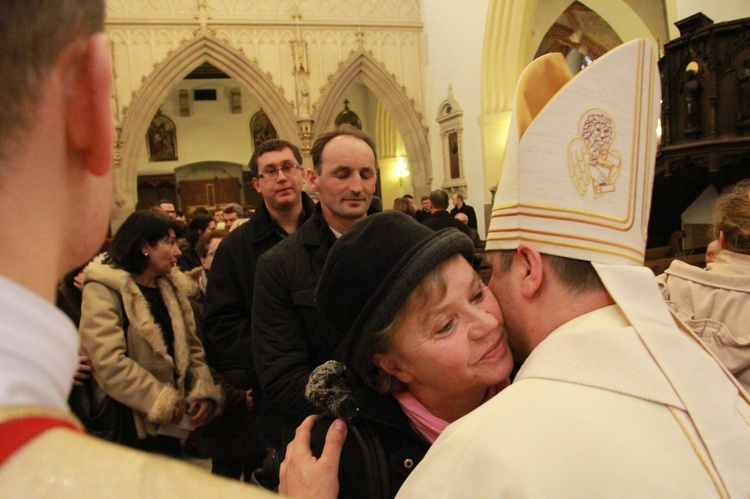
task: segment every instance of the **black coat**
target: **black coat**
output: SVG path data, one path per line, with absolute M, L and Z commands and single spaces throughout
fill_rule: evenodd
M 417 464 L 422 460 L 430 445 L 411 428 L 409 421 L 396 400 L 391 395 L 378 393 L 365 385 L 351 387 L 359 409 L 357 414 L 348 425 L 348 435 L 342 451 L 339 470 L 340 498 L 364 498 L 373 499 L 394 497 L 403 483 Z M 317 422 L 312 435 L 311 446 L 315 455 L 320 457 L 328 429 L 335 419 L 333 416 L 325 416 Z
M 431 217 L 431 215 L 429 211 L 424 209 L 420 209 L 416 211 L 415 216 L 417 221 L 421 223 L 423 222 Z
M 461 208 L 455 207 L 450 211 L 450 216 L 455 216 L 458 212 L 466 214 L 468 219 L 467 225 L 475 230 L 478 230 L 478 223 L 475 211 L 473 207 L 468 205 L 464 203 Z
M 274 409 L 284 416 L 279 422 L 279 430 L 289 437 L 306 416 L 314 412 L 313 406 L 305 399 L 304 390 L 313 369 L 329 360 L 340 360 L 341 354 L 338 349 L 343 336 L 329 327 L 315 305 L 314 292 L 329 251 L 336 240 L 322 214 L 321 207 L 317 206 L 313 215 L 300 229 L 260 258 L 258 262 L 252 320 L 252 337 L 255 366 L 261 389 Z M 377 211 L 370 207 L 370 213 Z
M 254 392 L 254 403 L 259 412 L 261 429 L 264 430 L 275 417 L 267 411 L 254 369 L 251 339 L 251 317 L 257 261 L 262 254 L 288 237 L 287 232 L 271 218 L 263 203 L 252 219 L 231 232 L 220 244 L 214 257 L 208 282 L 204 306 L 204 329 L 207 360 L 211 367 L 233 379 L 245 379 L 244 383 L 236 388 L 244 390 L 252 388 Z M 314 210 L 314 204 L 307 194 L 302 192 L 303 209 L 300 219 L 300 225 L 311 216 Z M 245 371 L 244 377 L 237 371 Z
M 295 233 L 261 257 L 258 262 L 252 320 L 252 342 L 256 372 L 261 388 L 271 405 L 283 418 L 278 422 L 280 431 L 292 431 L 308 415 L 313 412 L 313 407 L 304 397 L 304 390 L 310 373 L 315 366 L 340 357 L 335 353 L 342 337 L 329 329 L 315 305 L 314 292 L 328 253 L 336 239 L 323 217 L 318 205 L 312 217 Z
M 440 210 L 433 213 L 431 217 L 423 222 L 421 224 L 435 231 L 448 227 L 452 227 L 457 229 L 465 234 L 469 236 L 468 226 L 455 218 L 445 210 Z

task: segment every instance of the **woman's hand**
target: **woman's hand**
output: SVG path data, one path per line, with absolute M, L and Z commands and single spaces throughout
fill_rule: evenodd
M 76 275 L 73 280 L 73 284 L 75 288 L 82 292 L 83 291 L 84 283 L 84 275 L 85 275 L 84 271 L 82 271 Z
M 92 366 L 90 357 L 86 356 L 79 356 L 79 362 L 77 370 L 73 378 L 73 386 L 82 386 L 84 381 L 89 380 L 93 371 L 93 366 Z
M 172 423 L 175 424 L 179 424 L 185 412 L 185 407 L 184 402 L 178 402 L 178 404 L 174 407 L 173 412 Z
M 215 401 L 208 399 L 201 399 L 190 403 L 188 410 L 188 414 L 191 415 L 190 420 L 191 423 L 198 427 L 202 426 L 210 422 L 213 417 L 215 410 Z

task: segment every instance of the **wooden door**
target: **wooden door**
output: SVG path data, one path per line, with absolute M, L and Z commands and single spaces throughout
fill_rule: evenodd
M 180 182 L 178 187 L 181 200 L 181 206 L 186 213 L 190 213 L 196 208 L 200 206 L 204 207 L 210 210 L 217 206 L 222 206 L 229 203 L 242 203 L 239 180 L 235 178 L 214 178 L 216 179 L 190 180 Z

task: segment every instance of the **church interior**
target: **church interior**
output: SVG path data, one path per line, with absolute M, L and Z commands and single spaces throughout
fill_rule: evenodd
M 116 126 L 112 221 L 114 231 L 131 212 L 167 198 L 187 215 L 198 206 L 210 208 L 236 202 L 251 208 L 261 201 L 251 182 L 247 163 L 256 144 L 276 136 L 299 145 L 310 168 L 309 148 L 317 136 L 342 122 L 358 126 L 376 141 L 379 163 L 378 194 L 386 208 L 406 193 L 418 198 L 437 188 L 462 193 L 467 203 L 476 207 L 480 232 L 484 236 L 500 171 L 516 85 L 522 69 L 533 59 L 550 52 L 562 52 L 574 74 L 611 49 L 634 38 L 647 38 L 658 52 L 662 82 L 662 108 L 647 256 L 656 272 L 676 256 L 700 260 L 706 248 L 713 204 L 723 188 L 750 175 L 750 3 L 745 0 L 583 0 L 473 0 L 469 2 L 430 0 L 112 0 L 107 3 L 107 27 L 113 64 L 112 109 Z

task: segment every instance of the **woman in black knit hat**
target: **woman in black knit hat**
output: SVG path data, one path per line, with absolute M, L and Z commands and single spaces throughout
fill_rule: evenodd
M 338 416 L 348 421 L 349 433 L 342 453 L 339 475 L 340 497 L 394 497 L 404 480 L 446 426 L 479 406 L 506 386 L 513 365 L 499 303 L 471 267 L 474 254 L 472 241 L 454 228 L 434 232 L 401 212 L 384 212 L 367 218 L 345 233 L 331 249 L 316 291 L 316 302 L 329 324 L 344 333 L 343 363 L 332 361 L 313 371 L 305 395 L 327 415 L 317 422 L 312 438 L 313 451 L 320 456 L 328 427 Z

